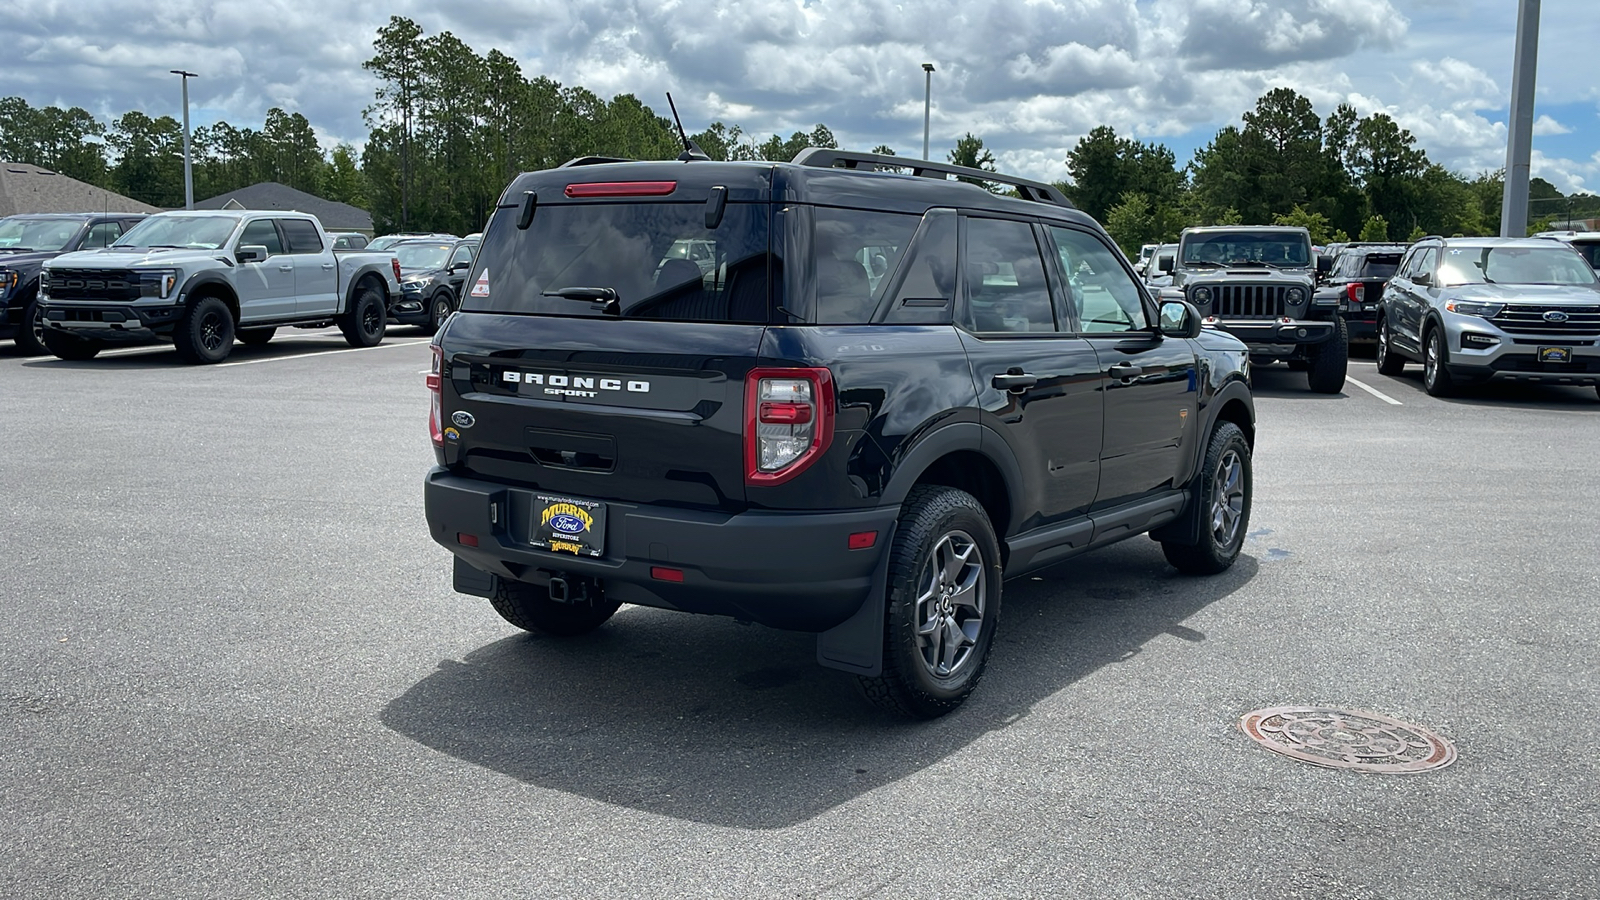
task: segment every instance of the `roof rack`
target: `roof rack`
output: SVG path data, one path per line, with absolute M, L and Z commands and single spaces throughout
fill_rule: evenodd
M 877 154 L 811 147 L 799 152 L 791 162 L 796 165 L 824 168 L 843 168 L 869 171 L 909 169 L 914 176 L 945 180 L 950 175 L 1007 185 L 1014 188 L 1023 199 L 1038 202 L 1049 203 L 1067 208 L 1076 208 L 1056 187 L 1045 183 L 994 172 L 949 164 Z

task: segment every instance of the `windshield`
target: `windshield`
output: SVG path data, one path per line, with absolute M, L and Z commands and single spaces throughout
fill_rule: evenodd
M 452 248 L 452 244 L 411 243 L 402 243 L 394 247 L 394 252 L 402 269 L 429 269 L 442 268 Z
M 226 244 L 240 220 L 224 216 L 153 216 L 143 220 L 120 237 L 112 246 L 130 248 L 166 247 L 209 250 L 220 248 Z
M 1264 264 L 1279 267 L 1306 267 L 1310 265 L 1310 242 L 1305 234 L 1293 232 L 1248 232 L 1242 233 L 1194 234 L 1184 238 L 1181 260 L 1185 266 Z
M 768 241 L 768 205 L 729 203 L 717 228 L 706 228 L 706 204 L 640 203 L 624 204 L 540 205 L 528 229 L 517 230 L 514 215 L 495 214 L 469 283 L 475 285 L 463 302 L 462 310 L 576 316 L 606 315 L 607 298 L 615 296 L 615 309 L 621 316 L 717 322 L 765 322 L 767 317 Z
M 1535 248 L 1515 246 L 1446 248 L 1439 267 L 1438 284 L 1448 286 L 1489 283 L 1510 284 L 1592 285 L 1596 283 L 1596 274 L 1581 256 L 1566 247 Z
M 0 221 L 0 250 L 28 251 L 59 251 L 67 248 L 82 226 L 82 221 L 66 219 L 37 219 L 18 217 L 10 217 Z

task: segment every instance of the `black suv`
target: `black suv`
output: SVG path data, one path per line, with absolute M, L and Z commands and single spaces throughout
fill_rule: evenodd
M 433 538 L 455 554 L 455 590 L 486 597 L 510 624 L 546 634 L 573 635 L 599 627 L 624 603 L 719 615 L 818 634 L 818 662 L 859 675 L 868 697 L 909 715 L 937 716 L 959 705 L 981 676 L 1000 612 L 1001 581 L 1148 531 L 1180 571 L 1216 574 L 1235 561 L 1248 526 L 1254 415 L 1245 345 L 1201 324 L 1198 312 L 1182 300 L 1155 305 L 1103 229 L 1048 185 L 960 167 L 811 148 L 788 164 L 582 161 L 516 178 L 490 219 L 462 306 L 433 340 L 431 432 L 438 464 L 425 478 L 426 515 Z M 1014 194 L 1005 197 L 946 175 L 1004 183 Z
M 1349 343 L 1376 343 L 1377 336 L 1376 325 L 1386 283 L 1395 273 L 1401 258 L 1409 245 L 1400 243 L 1356 243 L 1341 244 L 1331 255 L 1329 269 L 1315 296 L 1317 306 L 1335 305 L 1347 326 Z
M 44 327 L 37 302 L 39 276 L 43 263 L 66 253 L 106 247 L 143 218 L 143 214 L 23 214 L 0 219 L 0 340 L 11 337 L 24 355 L 44 355 L 50 352 L 43 344 Z
M 390 319 L 399 323 L 423 326 L 430 334 L 437 331 L 447 317 L 459 304 L 463 283 L 479 245 L 477 239 L 448 239 L 444 240 L 407 240 L 390 247 L 400 265 L 400 300 L 390 309 Z

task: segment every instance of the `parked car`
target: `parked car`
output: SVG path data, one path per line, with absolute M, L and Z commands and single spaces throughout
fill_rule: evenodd
M 451 234 L 426 232 L 402 232 L 382 236 L 372 239 L 368 244 L 366 249 L 377 251 L 392 249 L 394 245 L 405 241 L 421 239 L 434 240 L 457 240 L 456 236 Z
M 1315 277 L 1319 269 L 1307 228 L 1286 226 L 1210 226 L 1184 229 L 1172 269 L 1172 285 L 1160 291 L 1162 298 L 1185 299 L 1200 309 L 1207 322 L 1240 338 L 1250 347 L 1253 364 L 1283 361 L 1306 371 L 1309 389 L 1318 393 L 1338 393 L 1343 388 L 1348 364 L 1348 332 L 1334 300 L 1314 297 Z
M 329 236 L 333 241 L 333 249 L 338 250 L 357 250 L 367 248 L 370 241 L 366 235 L 359 232 L 329 232 Z
M 1377 364 L 1382 374 L 1398 375 L 1408 361 L 1422 362 L 1424 389 L 1433 396 L 1446 396 L 1469 386 L 1500 380 L 1600 386 L 1600 278 L 1582 256 L 1570 247 L 1543 239 L 1431 237 L 1411 245 L 1384 295 L 1378 322 Z
M 1587 231 L 1583 232 L 1573 231 L 1542 233 L 1537 237 L 1550 237 L 1567 244 L 1580 253 L 1592 267 L 1600 271 L 1600 232 Z
M 1176 244 L 1160 244 L 1152 251 L 1150 259 L 1142 273 L 1144 283 L 1153 289 L 1158 289 L 1172 285 L 1171 271 L 1175 264 Z
M 43 343 L 44 324 L 37 301 L 40 273 L 45 262 L 65 253 L 105 247 L 143 218 L 143 214 L 82 213 L 78 214 L 23 214 L 0 219 L 0 340 L 11 339 L 23 355 L 42 355 L 49 352 Z
M 424 480 L 429 534 L 454 555 L 455 590 L 483 597 L 513 626 L 556 636 L 597 629 L 625 602 L 818 633 L 818 662 L 859 675 L 868 697 L 913 716 L 939 716 L 963 702 L 982 674 L 1001 611 L 1001 583 L 1121 539 L 1149 532 L 1179 571 L 1217 574 L 1235 561 L 1249 526 L 1254 415 L 1245 345 L 1201 324 L 1199 312 L 1180 298 L 1156 305 L 1105 231 L 1048 184 L 944 164 L 811 148 L 789 163 L 580 161 L 516 178 L 490 220 L 462 305 L 433 340 L 430 429 L 437 465 Z M 716 254 L 711 270 L 670 254 L 685 240 L 708 242 Z M 874 287 L 862 258 L 884 255 L 887 275 Z M 1017 196 L 1000 196 L 948 175 L 1009 185 Z
M 479 245 L 479 241 L 462 239 L 451 241 L 427 240 L 409 240 L 394 245 L 391 249 L 399 263 L 401 295 L 390 311 L 391 321 L 425 327 L 430 334 L 437 331 L 444 321 L 459 304 L 464 280 Z
M 1393 275 L 1408 245 L 1400 243 L 1369 243 L 1355 242 L 1340 245 L 1330 258 L 1329 271 L 1315 294 L 1316 306 L 1335 305 L 1346 326 L 1349 343 L 1375 343 L 1378 312 L 1386 283 Z
M 147 217 L 105 249 L 67 254 L 45 263 L 38 300 L 46 327 L 42 343 L 62 359 L 87 360 L 112 344 L 170 340 L 182 361 L 214 364 L 229 357 L 235 338 L 247 344 L 266 344 L 280 326 L 319 328 L 336 323 L 351 346 L 375 346 L 384 337 L 387 309 L 398 290 L 398 265 L 391 254 L 336 250 L 315 216 L 295 212 L 211 210 L 166 212 Z

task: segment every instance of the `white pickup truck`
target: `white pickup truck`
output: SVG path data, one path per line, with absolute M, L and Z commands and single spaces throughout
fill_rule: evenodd
M 247 344 L 265 344 L 280 326 L 315 328 L 337 325 L 351 346 L 374 346 L 383 340 L 390 305 L 399 295 L 397 259 L 390 253 L 338 250 L 316 217 L 292 211 L 172 211 L 149 216 L 104 249 L 66 254 L 47 262 L 41 275 L 38 299 L 44 326 L 43 343 L 62 359 L 87 360 L 112 344 L 171 340 L 180 358 L 189 363 L 217 363 L 227 358 L 236 339 Z

